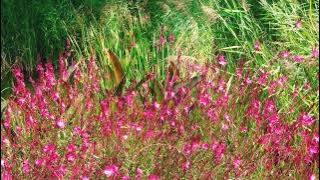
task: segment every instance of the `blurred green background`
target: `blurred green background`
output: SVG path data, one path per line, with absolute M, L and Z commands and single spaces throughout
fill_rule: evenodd
M 12 80 L 9 69 L 18 57 L 24 65 L 33 68 L 37 61 L 37 55 L 44 57 L 52 56 L 55 66 L 59 51 L 63 50 L 66 38 L 70 38 L 72 47 L 77 57 L 88 56 L 92 48 L 94 49 L 100 66 L 102 70 L 108 70 L 109 64 L 103 52 L 103 48 L 109 48 L 118 55 L 128 80 L 133 79 L 140 79 L 156 64 L 156 71 L 160 79 L 164 77 L 167 56 L 176 54 L 179 48 L 183 55 L 196 57 L 200 61 L 208 60 L 212 62 L 213 54 L 220 52 L 225 53 L 228 60 L 228 70 L 232 72 L 240 57 L 254 58 L 253 66 L 259 67 L 273 57 L 281 50 L 288 49 L 292 52 L 304 55 L 310 54 L 310 48 L 318 44 L 319 26 L 319 0 L 221 0 L 130 0 L 126 1 L 112 0 L 45 0 L 31 0 L 27 1 L 1 0 L 1 84 L 2 96 L 10 91 Z M 171 33 L 175 38 L 174 43 L 166 43 L 159 51 L 156 47 L 161 34 L 161 27 L 163 27 L 163 36 L 168 40 Z M 253 43 L 257 40 L 261 42 L 262 50 L 258 55 L 253 55 Z M 319 69 L 315 67 L 307 70 L 312 82 L 316 83 L 317 79 L 312 77 Z M 303 27 L 299 30 L 295 30 L 294 23 L 301 18 Z M 295 74 L 305 76 L 303 68 L 300 67 Z M 131 42 L 135 42 L 135 48 L 130 48 Z

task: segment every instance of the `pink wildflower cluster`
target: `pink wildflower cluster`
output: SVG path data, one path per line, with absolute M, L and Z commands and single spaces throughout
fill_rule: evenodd
M 26 88 L 24 75 L 21 66 L 14 66 L 13 73 L 15 78 L 14 93 L 8 100 L 8 105 L 4 111 L 1 128 L 1 176 L 5 179 L 28 179 L 33 178 L 42 179 L 59 178 L 82 179 L 159 179 L 163 177 L 169 179 L 206 179 L 214 177 L 239 178 L 249 178 L 262 168 L 265 176 L 277 178 L 272 169 L 279 170 L 278 174 L 286 175 L 294 169 L 303 178 L 314 177 L 313 167 L 318 166 L 319 151 L 318 118 L 313 111 L 296 109 L 287 116 L 287 109 L 279 109 L 279 95 L 288 84 L 291 76 L 287 73 L 269 74 L 267 69 L 261 69 L 256 75 L 241 61 L 237 66 L 235 75 L 216 70 L 225 68 L 226 62 L 224 55 L 219 54 L 214 64 L 199 65 L 202 74 L 196 79 L 183 79 L 168 73 L 158 98 L 154 97 L 156 76 L 150 72 L 139 85 L 131 86 L 115 96 L 112 90 L 102 91 L 98 84 L 101 79 L 93 54 L 87 62 L 87 69 L 81 71 L 75 64 L 75 60 L 69 65 L 70 55 L 67 41 L 67 48 L 58 58 L 59 70 L 57 79 L 50 59 L 44 65 L 39 61 L 36 67 L 38 77 L 34 80 L 29 77 L 32 88 Z M 292 97 L 292 103 L 302 103 L 301 99 Z M 215 168 L 222 168 L 218 172 Z M 283 54 L 283 59 L 288 55 Z M 261 48 L 256 47 L 257 52 Z

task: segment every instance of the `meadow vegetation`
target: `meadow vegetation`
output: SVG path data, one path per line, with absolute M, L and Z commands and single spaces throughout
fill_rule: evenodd
M 166 0 L 96 1 L 92 0 L 72 1 L 50 1 L 46 4 L 34 0 L 24 1 L 3 0 L 1 6 L 1 178 L 6 179 L 46 179 L 50 178 L 63 179 L 273 179 L 315 179 L 319 177 L 319 1 L 257 0 Z

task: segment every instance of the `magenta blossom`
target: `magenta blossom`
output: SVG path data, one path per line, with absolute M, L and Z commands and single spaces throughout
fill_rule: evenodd
M 317 179 L 315 175 L 313 174 L 309 176 L 308 180 L 316 180 Z
M 215 108 L 210 108 L 208 111 L 208 117 L 209 117 L 211 121 L 216 121 L 217 119 L 217 115 L 214 109 Z
M 27 160 L 23 160 L 22 164 L 23 170 L 24 173 L 28 173 L 30 170 L 29 161 Z
M 300 114 L 299 119 L 299 120 L 303 125 L 308 126 L 313 124 L 314 123 L 314 119 L 308 114 L 304 112 Z
M 85 176 L 80 176 L 80 180 L 89 180 L 89 178 Z
M 38 166 L 39 166 L 43 165 L 44 161 L 41 159 L 36 159 L 35 161 L 35 165 Z
M 224 153 L 226 146 L 224 143 L 220 142 L 214 142 L 211 146 L 212 151 L 215 158 L 216 163 L 219 163 L 221 159 L 224 154 Z
M 289 57 L 289 55 L 290 55 L 288 50 L 285 50 L 281 52 L 280 51 L 279 56 L 284 59 L 285 59 Z
M 160 36 L 159 41 L 159 43 L 161 46 L 165 44 L 166 42 L 166 38 L 162 36 Z
M 276 108 L 273 100 L 269 99 L 268 100 L 267 99 L 264 107 L 265 111 L 266 111 L 270 113 L 274 112 Z
M 148 180 L 159 180 L 159 177 L 157 175 L 151 174 L 148 176 Z
M 207 150 L 209 148 L 209 144 L 207 143 L 203 143 L 201 146 L 202 149 Z
M 255 41 L 254 45 L 253 46 L 255 51 L 260 51 L 261 50 L 260 43 L 259 41 Z
M 130 180 L 130 177 L 127 175 L 125 175 L 121 177 L 121 180 Z
M 298 62 L 300 62 L 304 60 L 304 57 L 301 55 L 295 55 L 292 57 L 293 61 Z
M 206 94 L 201 95 L 199 96 L 200 104 L 200 105 L 205 106 L 206 106 L 210 103 L 211 99 L 210 95 L 206 93 Z
M 311 51 L 311 57 L 314 58 L 318 58 L 319 56 L 319 49 L 317 47 L 313 47 Z
M 69 162 L 73 162 L 74 161 L 76 157 L 75 157 L 74 153 L 67 153 L 66 156 L 67 161 Z
M 302 23 L 301 19 L 298 19 L 295 23 L 295 27 L 296 29 L 300 29 L 302 27 Z
M 106 166 L 105 166 L 103 171 L 106 176 L 109 177 L 114 176 L 118 174 L 118 168 L 119 170 L 118 166 L 114 165 L 108 165 Z
M 221 54 L 218 54 L 217 60 L 218 58 L 218 63 L 223 66 L 225 66 L 227 63 L 225 59 L 225 56 L 224 55 L 220 53 Z
M 65 122 L 60 118 L 58 118 L 55 122 L 56 127 L 61 129 L 65 127 Z
M 257 81 L 259 83 L 257 84 L 263 85 L 261 84 L 265 84 L 266 81 L 268 76 L 268 73 L 262 73 L 259 77 Z
M 142 169 L 138 168 L 137 168 L 135 177 L 138 179 L 139 178 L 142 176 L 142 171 L 143 173 Z
M 221 128 L 224 130 L 228 130 L 229 129 L 229 125 L 222 122 L 221 124 Z
M 188 170 L 190 167 L 190 163 L 191 162 L 187 161 L 183 163 L 182 166 L 183 170 Z
M 233 164 L 234 168 L 238 168 L 240 165 L 240 157 L 237 157 L 233 160 Z

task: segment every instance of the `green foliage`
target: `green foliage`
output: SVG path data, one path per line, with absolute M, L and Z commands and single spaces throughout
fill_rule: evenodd
M 228 61 L 228 70 L 234 72 L 235 63 L 242 57 L 255 58 L 257 62 L 249 62 L 254 67 L 259 67 L 277 54 L 272 53 L 281 49 L 289 49 L 296 54 L 309 54 L 311 46 L 318 44 L 319 27 L 318 18 L 318 0 L 310 0 L 306 2 L 283 0 L 279 1 L 263 0 L 259 1 L 247 0 L 203 0 L 193 1 L 189 0 L 183 1 L 170 0 L 160 1 L 153 0 L 105 1 L 84 0 L 80 1 L 58 1 L 50 0 L 45 3 L 36 0 L 26 1 L 3 0 L 1 4 L 1 24 L 2 66 L 2 88 L 10 86 L 11 79 L 8 74 L 10 67 L 19 56 L 25 66 L 34 67 L 38 54 L 45 57 L 53 56 L 53 60 L 57 59 L 59 51 L 63 50 L 65 38 L 70 37 L 72 48 L 76 51 L 75 55 L 87 57 L 94 49 L 101 68 L 106 71 L 112 67 L 106 56 L 103 52 L 105 48 L 112 50 L 119 58 L 127 80 L 126 85 L 133 79 L 140 79 L 150 70 L 157 72 L 158 79 L 164 79 L 166 64 L 166 56 L 175 55 L 180 48 L 182 54 L 192 56 L 201 61 L 209 59 L 210 63 L 215 60 L 213 54 L 220 52 L 225 53 Z M 169 34 L 175 34 L 175 42 L 170 45 L 166 43 L 159 52 L 155 46 L 159 40 L 161 27 L 163 27 L 163 36 L 168 39 Z M 253 54 L 253 44 L 256 40 L 261 42 L 261 51 L 258 56 Z M 294 23 L 298 18 L 302 19 L 302 29 L 294 31 Z M 134 47 L 130 48 L 132 42 L 136 43 Z M 311 81 L 315 83 L 316 79 L 312 77 Z M 318 70 L 313 68 L 312 72 Z

